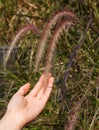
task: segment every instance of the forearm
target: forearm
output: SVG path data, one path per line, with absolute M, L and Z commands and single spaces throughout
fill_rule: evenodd
M 7 112 L 4 116 L 0 121 L 0 130 L 21 130 L 21 126 L 15 121 L 17 120 L 15 120 L 13 115 Z

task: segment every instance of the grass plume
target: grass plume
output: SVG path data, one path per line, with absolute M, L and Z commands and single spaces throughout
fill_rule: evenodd
M 76 19 L 76 18 L 75 14 L 71 11 L 67 9 L 63 9 L 65 10 L 62 10 L 54 14 L 46 24 L 42 32 L 42 34 L 40 40 L 38 42 L 37 51 L 35 60 L 37 61 L 35 61 L 36 67 L 35 69 L 37 69 L 39 63 L 45 50 L 45 45 L 51 33 L 51 30 L 54 25 L 57 25 L 55 24 L 63 18 L 63 17 L 68 20 L 68 19 L 73 18 L 71 19 Z
M 14 37 L 12 41 L 8 51 L 5 57 L 4 64 L 5 67 L 8 61 L 12 51 L 14 47 L 18 41 L 19 39 L 20 41 L 20 38 L 24 36 L 24 34 L 25 36 L 28 31 L 33 31 L 35 33 L 36 32 L 37 34 L 38 30 L 38 29 L 36 25 L 30 24 L 28 25 L 26 25 L 19 30 Z
M 69 121 L 65 124 L 64 129 L 65 130 L 74 130 L 75 129 L 75 125 L 76 125 L 79 113 L 80 108 L 82 103 L 84 99 L 85 98 L 83 98 L 79 100 L 78 103 L 75 104 L 72 108 L 69 113 L 68 120 Z
M 45 70 L 44 69 L 45 73 L 48 73 L 50 71 L 52 59 L 53 57 L 53 52 L 55 51 L 56 45 L 58 41 L 58 39 L 59 39 L 61 34 L 63 31 L 67 31 L 69 27 L 74 23 L 70 21 L 63 21 L 65 22 L 61 23 L 59 27 L 57 28 L 56 29 L 54 32 L 52 39 L 50 41 L 48 48 L 46 57 L 46 61 Z

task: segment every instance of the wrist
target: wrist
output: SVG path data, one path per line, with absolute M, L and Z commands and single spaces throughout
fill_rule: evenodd
M 23 127 L 19 124 L 18 119 L 16 119 L 14 114 L 9 112 L 6 112 L 6 113 L 2 119 L 0 121 L 0 130 L 21 130 L 22 128 Z

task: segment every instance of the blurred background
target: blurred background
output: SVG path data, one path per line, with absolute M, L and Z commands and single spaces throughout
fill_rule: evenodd
M 34 63 L 35 59 L 35 55 L 37 47 L 37 43 L 41 36 L 41 33 L 46 23 L 50 19 L 53 14 L 61 9 L 71 9 L 75 13 L 79 20 L 75 26 L 69 29 L 68 33 L 64 32 L 58 42 L 56 50 L 54 54 L 52 72 L 55 79 L 54 88 L 50 98 L 45 109 L 39 117 L 26 126 L 23 130 L 62 130 L 68 128 L 71 126 L 77 130 L 99 130 L 99 1 L 97 0 L 0 0 L 0 118 L 4 115 L 8 103 L 12 96 L 21 86 L 27 82 L 31 82 L 31 88 L 33 88 L 42 73 L 44 69 L 44 65 L 42 61 L 37 72 L 34 71 L 35 65 Z M 34 33 L 30 31 L 23 37 L 18 41 L 13 50 L 6 66 L 4 64 L 4 60 L 12 40 L 15 35 L 21 28 L 28 24 L 35 24 L 39 29 L 39 33 Z M 73 118 L 75 121 L 73 122 Z

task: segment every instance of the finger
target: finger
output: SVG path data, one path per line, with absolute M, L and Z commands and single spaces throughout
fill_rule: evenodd
M 27 94 L 27 93 L 30 89 L 30 83 L 27 83 L 19 89 L 17 93 L 23 96 L 23 95 Z
M 47 84 L 46 85 L 46 89 L 44 84 L 42 88 L 42 89 L 38 95 L 37 97 L 40 98 L 47 98 L 48 96 L 47 97 L 43 97 L 43 96 L 48 94 L 49 95 L 50 94 L 49 91 L 53 90 L 52 89 L 53 84 L 54 80 L 53 76 L 52 78 L 51 76 L 48 80 Z M 48 91 L 49 92 L 47 92 L 47 91 Z
M 51 74 L 50 73 L 46 75 L 45 76 L 45 77 L 42 84 L 42 87 L 37 96 L 37 98 L 41 98 L 44 93 L 45 90 L 48 85 L 49 79 L 51 78 Z
M 42 96 L 42 100 L 46 103 L 49 98 L 52 91 L 54 80 L 54 78 L 52 76 L 49 80 L 47 88 L 46 87 L 45 91 Z
M 35 86 L 31 91 L 29 94 L 29 96 L 36 96 L 40 90 L 42 86 L 44 78 L 45 75 L 43 74 L 40 78 L 36 85 Z

